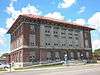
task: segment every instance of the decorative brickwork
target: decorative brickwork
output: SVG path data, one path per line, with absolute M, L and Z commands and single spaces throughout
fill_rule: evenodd
M 92 51 L 91 40 L 91 36 L 90 31 L 95 29 L 93 29 L 88 27 L 76 25 L 77 24 L 68 23 L 64 21 L 60 21 L 55 19 L 51 19 L 46 17 L 30 15 L 20 15 L 16 20 L 12 26 L 8 31 L 7 34 L 8 32 L 11 36 L 11 51 L 10 55 L 11 63 L 21 63 L 20 66 L 29 65 L 30 62 L 30 64 L 41 63 L 59 62 L 66 60 L 65 59 L 65 55 L 67 55 L 67 60 L 87 60 L 92 58 Z

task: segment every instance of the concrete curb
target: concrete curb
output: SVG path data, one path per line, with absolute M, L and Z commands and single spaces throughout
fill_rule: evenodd
M 89 67 L 94 67 L 98 65 L 100 65 L 100 64 L 88 64 L 84 65 L 80 65 L 78 66 L 78 65 L 71 66 L 63 65 L 65 66 L 52 67 L 44 68 L 46 67 L 42 68 L 36 68 L 28 69 L 18 70 L 14 70 L 10 72 L 15 72 L 28 71 L 34 70 L 35 71 L 47 70 L 54 69 L 62 69 L 68 67 L 68 72 L 71 68 L 75 68 L 75 66 L 77 67 L 82 66 L 80 67 L 86 67 L 84 68 Z M 11 71 L 0 71 L 0 74 L 9 72 Z

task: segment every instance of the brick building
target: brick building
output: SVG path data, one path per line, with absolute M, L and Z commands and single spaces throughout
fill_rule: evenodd
M 29 14 L 30 15 L 20 15 L 16 20 L 8 31 L 7 33 L 11 35 L 11 54 L 10 52 L 11 63 L 13 63 L 16 65 L 22 66 L 26 65 L 30 65 L 33 63 L 46 63 L 55 62 L 59 62 L 64 60 L 64 56 L 67 55 L 67 60 L 75 60 L 86 59 L 84 60 L 91 59 L 92 57 L 92 51 L 91 40 L 91 36 L 90 31 L 95 29 L 93 29 L 88 27 L 82 26 L 75 24 L 71 23 L 67 23 L 67 22 L 55 19 L 49 18 L 46 17 L 33 15 Z

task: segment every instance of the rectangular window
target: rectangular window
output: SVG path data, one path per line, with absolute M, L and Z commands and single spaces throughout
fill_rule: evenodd
M 35 30 L 35 26 L 31 24 L 30 26 L 30 30 L 31 32 L 29 33 L 34 34 Z
M 72 52 L 70 54 L 72 60 L 74 57 L 74 53 Z
M 33 30 L 34 30 L 34 25 L 30 25 L 30 29 Z
M 31 45 L 32 46 L 36 45 L 32 42 L 30 43 Z
M 68 35 L 72 35 L 72 33 L 68 33 Z
M 45 33 L 50 33 L 50 30 L 45 30 Z
M 66 46 L 66 44 L 62 44 L 62 46 Z
M 55 52 L 55 57 L 59 57 L 59 52 Z
M 51 57 L 51 52 L 47 52 L 47 59 L 49 60 Z
M 45 43 L 46 46 L 50 46 L 50 43 Z
M 89 33 L 87 32 L 85 32 L 84 35 L 85 38 L 88 38 Z
M 59 29 L 58 25 L 57 27 L 52 28 L 54 29 Z
M 67 36 L 62 36 L 60 37 L 65 39 L 66 37 Z
M 58 38 L 58 35 L 54 35 L 54 37 Z
M 68 31 L 72 32 L 74 30 L 72 29 L 68 29 Z
M 45 36 L 50 37 L 50 34 L 45 34 Z
M 62 27 L 64 28 L 61 28 L 62 31 L 66 31 L 66 28 Z
M 72 39 L 72 37 L 69 37 L 69 39 Z
M 74 35 L 77 36 L 79 35 L 75 33 Z
M 72 47 L 72 44 L 69 44 L 70 47 Z
M 76 37 L 74 38 L 77 40 L 80 38 Z
M 58 44 L 56 43 L 54 43 L 54 46 L 58 46 Z
M 35 35 L 31 34 L 29 36 L 29 45 L 31 46 L 35 46 Z
M 61 35 L 65 35 L 65 32 L 61 32 Z
M 16 48 L 20 47 L 19 46 L 19 39 L 16 39 Z
M 51 28 L 51 26 L 45 26 L 45 28 Z
M 77 57 L 80 58 L 80 52 L 77 52 Z
M 30 56 L 35 56 L 35 51 L 31 51 L 30 54 Z
M 88 48 L 89 47 L 89 43 L 88 40 L 85 40 L 85 47 Z
M 80 45 L 75 45 L 77 47 Z
M 51 26 L 45 26 L 44 33 L 47 34 L 51 34 Z
M 58 34 L 58 32 L 56 31 L 54 31 L 53 34 Z
M 86 52 L 86 57 L 89 58 L 89 52 Z

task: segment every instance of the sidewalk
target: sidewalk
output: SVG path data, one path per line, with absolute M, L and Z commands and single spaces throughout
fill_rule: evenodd
M 12 67 L 11 72 L 15 72 L 26 71 L 33 71 L 31 70 L 36 71 L 50 70 L 56 70 L 56 71 L 60 69 L 60 70 L 65 69 L 67 69 L 67 71 L 76 70 L 77 68 L 77 70 L 85 68 L 83 69 L 86 69 L 98 67 L 100 67 L 100 64 L 87 64 L 85 65 L 81 65 L 77 66 L 79 65 L 72 66 L 68 66 L 64 65 L 55 67 L 56 66 L 51 67 L 47 67 L 35 68 L 26 69 L 18 70 L 14 70 Z M 10 72 L 10 69 L 6 70 L 8 71 L 0 71 L 0 74 L 6 72 Z
M 37 68 L 25 69 L 21 70 L 17 70 L 17 72 L 20 71 L 25 71 L 36 70 L 40 71 L 41 70 L 50 70 L 63 69 L 67 69 L 69 72 L 69 70 L 73 70 L 85 68 L 87 69 L 90 68 L 94 68 L 98 66 L 99 68 L 100 66 L 100 64 L 87 64 L 85 65 L 81 65 L 77 66 L 79 65 L 72 66 L 68 66 L 64 65 L 55 67 L 56 66 L 52 67 L 47 67 Z

